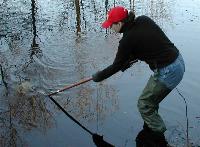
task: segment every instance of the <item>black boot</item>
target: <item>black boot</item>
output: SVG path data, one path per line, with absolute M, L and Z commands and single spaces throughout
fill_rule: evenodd
M 167 147 L 168 142 L 167 142 L 163 133 L 152 132 L 152 134 L 151 135 L 154 141 L 155 143 L 156 141 L 157 146 L 160 147 Z
M 155 147 L 154 144 L 154 143 L 151 139 L 147 131 L 143 129 L 143 130 L 140 131 L 137 136 L 135 142 L 136 140 L 136 147 Z
M 144 123 L 143 127 L 143 131 L 142 129 L 138 134 L 136 138 L 136 146 L 139 147 L 167 147 L 167 143 L 168 144 L 165 138 L 164 133 L 155 132 L 150 129 L 146 123 Z
M 148 132 L 151 132 L 152 131 L 144 121 L 143 128 L 144 130 Z

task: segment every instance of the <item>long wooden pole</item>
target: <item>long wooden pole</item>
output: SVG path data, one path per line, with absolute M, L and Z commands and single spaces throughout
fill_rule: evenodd
M 88 82 L 92 80 L 91 76 L 90 78 L 83 79 L 80 81 L 76 83 L 66 86 L 63 88 L 59 90 L 57 90 L 57 91 L 50 94 L 47 96 L 52 96 L 58 93 L 71 88 L 82 84 Z

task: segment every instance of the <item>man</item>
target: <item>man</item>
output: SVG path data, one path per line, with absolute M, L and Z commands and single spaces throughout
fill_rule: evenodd
M 128 10 L 120 6 L 118 6 L 111 9 L 108 13 L 107 19 L 102 25 L 103 28 L 110 28 L 118 33 L 123 33 L 123 36 L 119 43 L 118 50 L 113 64 L 102 70 L 93 75 L 93 81 L 99 82 L 109 77 L 119 71 L 123 71 L 130 67 L 130 63 L 133 61 L 140 60 L 146 62 L 154 73 L 149 79 L 146 86 L 143 91 L 138 101 L 138 108 L 144 121 L 143 129 L 138 135 L 136 139 L 137 146 L 159 147 L 163 147 L 167 146 L 167 141 L 165 140 L 164 133 L 166 131 L 166 127 L 162 119 L 158 113 L 159 104 L 179 83 L 182 79 L 185 71 L 185 67 L 183 59 L 179 51 L 174 45 L 167 37 L 161 29 L 153 20 L 146 16 L 140 16 L 136 18 L 132 11 L 128 12 Z

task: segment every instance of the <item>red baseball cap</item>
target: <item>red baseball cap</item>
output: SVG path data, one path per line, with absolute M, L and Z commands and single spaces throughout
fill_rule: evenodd
M 122 20 L 128 16 L 128 10 L 121 6 L 117 6 L 112 8 L 111 8 L 108 13 L 107 16 L 107 20 L 102 23 L 102 27 L 104 28 L 108 28 L 114 23 L 118 22 Z

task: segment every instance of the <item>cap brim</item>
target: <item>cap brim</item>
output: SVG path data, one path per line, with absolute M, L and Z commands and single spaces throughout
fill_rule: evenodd
M 112 24 L 112 22 L 110 22 L 106 20 L 106 21 L 103 22 L 102 25 L 103 28 L 109 28 Z

